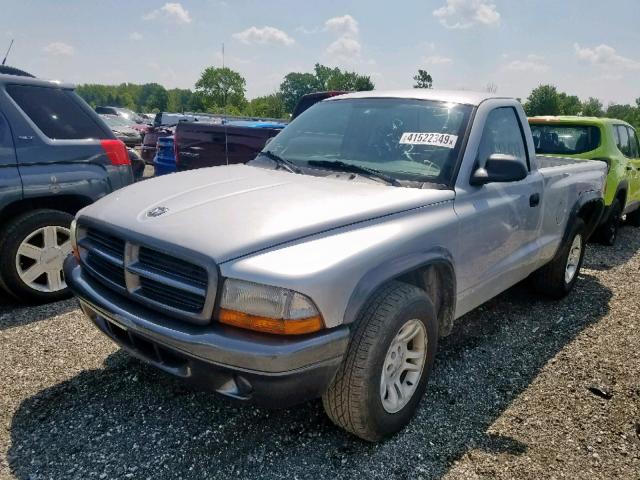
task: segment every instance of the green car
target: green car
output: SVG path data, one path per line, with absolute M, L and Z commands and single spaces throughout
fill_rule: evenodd
M 536 154 L 545 155 L 564 156 L 579 159 L 593 159 L 605 161 L 609 165 L 605 193 L 605 210 L 599 227 L 595 234 L 598 241 L 606 245 L 614 245 L 621 219 L 625 214 L 628 223 L 635 226 L 640 226 L 640 146 L 635 129 L 626 122 L 614 119 L 573 116 L 541 116 L 529 118 Z

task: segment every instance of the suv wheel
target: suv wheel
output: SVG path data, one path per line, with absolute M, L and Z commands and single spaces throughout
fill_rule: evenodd
M 73 218 L 70 214 L 61 211 L 44 209 L 28 212 L 12 220 L 0 238 L 0 251 L 4 257 L 0 263 L 0 276 L 5 289 L 19 300 L 37 302 L 46 302 L 60 300 L 70 295 L 66 285 L 62 270 L 63 261 L 71 251 L 70 224 Z
M 414 286 L 395 281 L 385 286 L 368 304 L 358 320 L 344 360 L 327 392 L 323 396 L 323 403 L 326 413 L 336 425 L 368 441 L 376 441 L 399 431 L 410 421 L 425 391 L 428 378 L 432 369 L 438 340 L 438 326 L 434 306 L 424 291 Z
M 640 227 L 640 207 L 637 208 L 637 209 L 632 212 L 628 213 L 626 216 L 626 222 L 630 225 L 636 227 Z
M 567 295 L 573 288 L 577 280 L 582 264 L 584 257 L 586 243 L 585 236 L 585 225 L 582 219 L 577 219 L 572 228 L 570 233 L 568 242 L 564 245 L 558 255 L 550 262 L 533 273 L 532 277 L 534 288 L 538 291 L 550 297 L 558 299 Z
M 615 199 L 610 208 L 610 214 L 606 222 L 599 227 L 597 233 L 597 238 L 600 243 L 607 246 L 612 246 L 614 245 L 618 235 L 618 230 L 623 210 L 621 202 L 617 199 Z

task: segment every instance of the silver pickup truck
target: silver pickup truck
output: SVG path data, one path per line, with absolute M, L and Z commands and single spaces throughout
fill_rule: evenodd
M 417 90 L 355 93 L 331 98 L 315 105 L 290 124 L 249 164 L 201 169 L 145 181 L 118 191 L 79 212 L 73 228 L 74 252 L 65 262 L 65 277 L 87 316 L 104 333 L 131 354 L 163 370 L 242 401 L 281 407 L 321 396 L 328 415 L 338 426 L 373 442 L 400 430 L 411 418 L 425 390 L 440 336 L 450 333 L 454 320 L 528 276 L 534 288 L 556 299 L 567 294 L 577 281 L 586 242 L 601 216 L 606 165 L 601 162 L 536 157 L 527 120 L 519 103 L 513 99 L 466 92 Z

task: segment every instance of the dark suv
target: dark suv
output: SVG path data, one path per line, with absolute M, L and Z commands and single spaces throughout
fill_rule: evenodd
M 0 73 L 0 287 L 19 300 L 43 302 L 64 298 L 68 292 L 62 270 L 63 259 L 71 252 L 70 224 L 74 214 L 83 207 L 121 187 L 132 183 L 133 179 L 129 157 L 123 143 L 117 139 L 109 128 L 89 106 L 74 92 L 73 87 L 28 77 Z

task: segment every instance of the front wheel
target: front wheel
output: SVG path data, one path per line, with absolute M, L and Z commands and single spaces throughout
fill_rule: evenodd
M 327 392 L 323 396 L 323 405 L 327 414 L 336 425 L 368 441 L 377 441 L 402 429 L 412 418 L 423 395 L 434 361 L 438 338 L 438 326 L 434 306 L 424 291 L 411 285 L 393 281 L 381 289 L 365 308 L 359 319 L 344 360 Z
M 5 289 L 18 300 L 36 302 L 46 302 L 59 300 L 70 296 L 62 270 L 63 261 L 71 251 L 70 224 L 73 218 L 69 213 L 55 210 L 43 209 L 28 212 L 12 220 L 0 237 L 0 276 Z
M 538 291 L 550 297 L 558 299 L 567 295 L 573 288 L 576 282 L 583 262 L 586 242 L 585 237 L 585 225 L 582 219 L 577 219 L 571 229 L 568 236 L 568 240 L 556 257 L 550 262 L 532 274 L 533 287 Z

